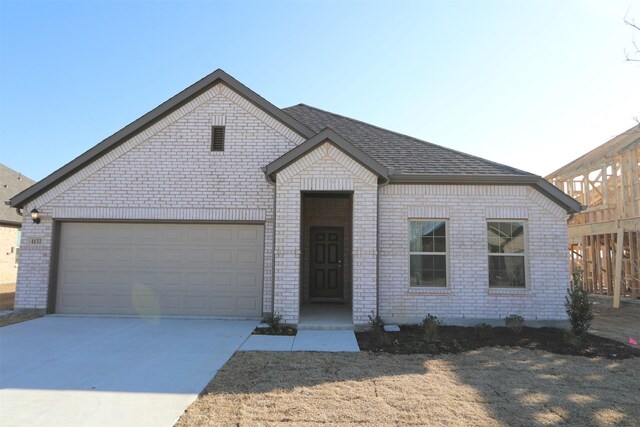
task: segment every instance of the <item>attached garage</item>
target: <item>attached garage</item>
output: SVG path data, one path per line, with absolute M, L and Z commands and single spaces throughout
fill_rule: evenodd
M 263 257 L 264 233 L 263 225 L 247 224 L 198 224 L 65 222 L 60 224 L 55 294 L 55 309 L 56 313 L 85 314 L 215 316 L 260 316 L 262 312 Z

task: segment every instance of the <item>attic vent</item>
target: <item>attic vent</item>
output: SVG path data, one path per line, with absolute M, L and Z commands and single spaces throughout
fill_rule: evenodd
M 212 138 L 211 151 L 224 151 L 225 127 L 223 126 L 212 126 Z

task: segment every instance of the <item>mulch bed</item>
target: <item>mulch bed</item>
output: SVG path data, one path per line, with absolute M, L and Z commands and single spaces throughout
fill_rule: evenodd
M 357 332 L 356 337 L 361 350 L 399 354 L 436 354 L 459 353 L 490 346 L 520 347 L 533 350 L 542 350 L 558 354 L 591 357 L 602 357 L 610 359 L 626 359 L 640 356 L 640 350 L 616 341 L 590 334 L 578 337 L 566 330 L 555 328 L 534 328 L 524 327 L 518 334 L 506 327 L 474 327 L 442 326 L 438 327 L 438 339 L 427 343 L 422 327 L 409 325 L 400 327 L 400 332 Z
M 265 335 L 286 336 L 294 336 L 297 334 L 297 330 L 295 328 L 287 327 L 279 327 L 277 328 L 271 328 L 265 329 L 257 328 L 251 333 L 254 335 Z

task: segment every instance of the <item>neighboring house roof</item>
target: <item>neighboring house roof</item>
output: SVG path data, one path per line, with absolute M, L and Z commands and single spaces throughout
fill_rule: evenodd
M 22 218 L 13 207 L 5 204 L 5 201 L 9 201 L 12 197 L 26 189 L 36 182 L 0 163 L 0 223 L 5 224 L 20 225 L 22 222 Z
M 620 153 L 627 150 L 632 145 L 640 145 L 640 124 L 637 124 L 628 130 L 565 165 L 559 169 L 549 174 L 546 178 L 550 180 L 554 178 L 570 177 L 587 172 L 587 173 L 596 168 L 602 167 L 603 160 L 611 158 Z
M 580 204 L 540 177 L 523 171 L 387 130 L 362 122 L 301 104 L 281 110 L 223 71 L 218 69 L 106 139 L 28 189 L 11 198 L 11 206 L 21 207 L 88 164 L 110 151 L 201 94 L 216 84 L 222 82 L 258 107 L 308 140 L 316 141 L 310 144 L 303 143 L 307 148 L 318 143 L 317 134 L 328 128 L 341 140 L 341 149 L 371 169 L 374 164 L 376 173 L 384 178 L 390 177 L 392 183 L 489 184 L 518 185 L 531 185 L 572 213 L 580 210 Z M 295 155 L 290 155 L 286 161 L 295 160 Z

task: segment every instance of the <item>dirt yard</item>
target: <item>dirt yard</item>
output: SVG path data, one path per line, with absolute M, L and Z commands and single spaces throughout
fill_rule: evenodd
M 610 298 L 598 297 L 592 297 L 594 303 L 592 306 L 595 317 L 591 325 L 590 332 L 596 335 L 626 343 L 630 337 L 640 342 L 640 303 L 625 301 L 623 300 L 619 309 L 612 308 L 612 302 Z
M 637 425 L 640 415 L 637 392 L 640 376 L 637 359 L 619 361 L 559 355 L 541 351 L 518 348 L 485 348 L 461 354 L 437 356 L 376 354 L 368 352 L 352 354 L 239 352 L 225 365 L 203 393 L 188 409 L 176 425 L 180 427 L 210 425 L 398 425 L 496 425 L 523 426 L 567 423 L 581 426 Z
M 14 283 L 10 284 L 0 284 L 0 311 L 7 310 L 12 310 L 14 306 L 14 303 L 16 284 Z

